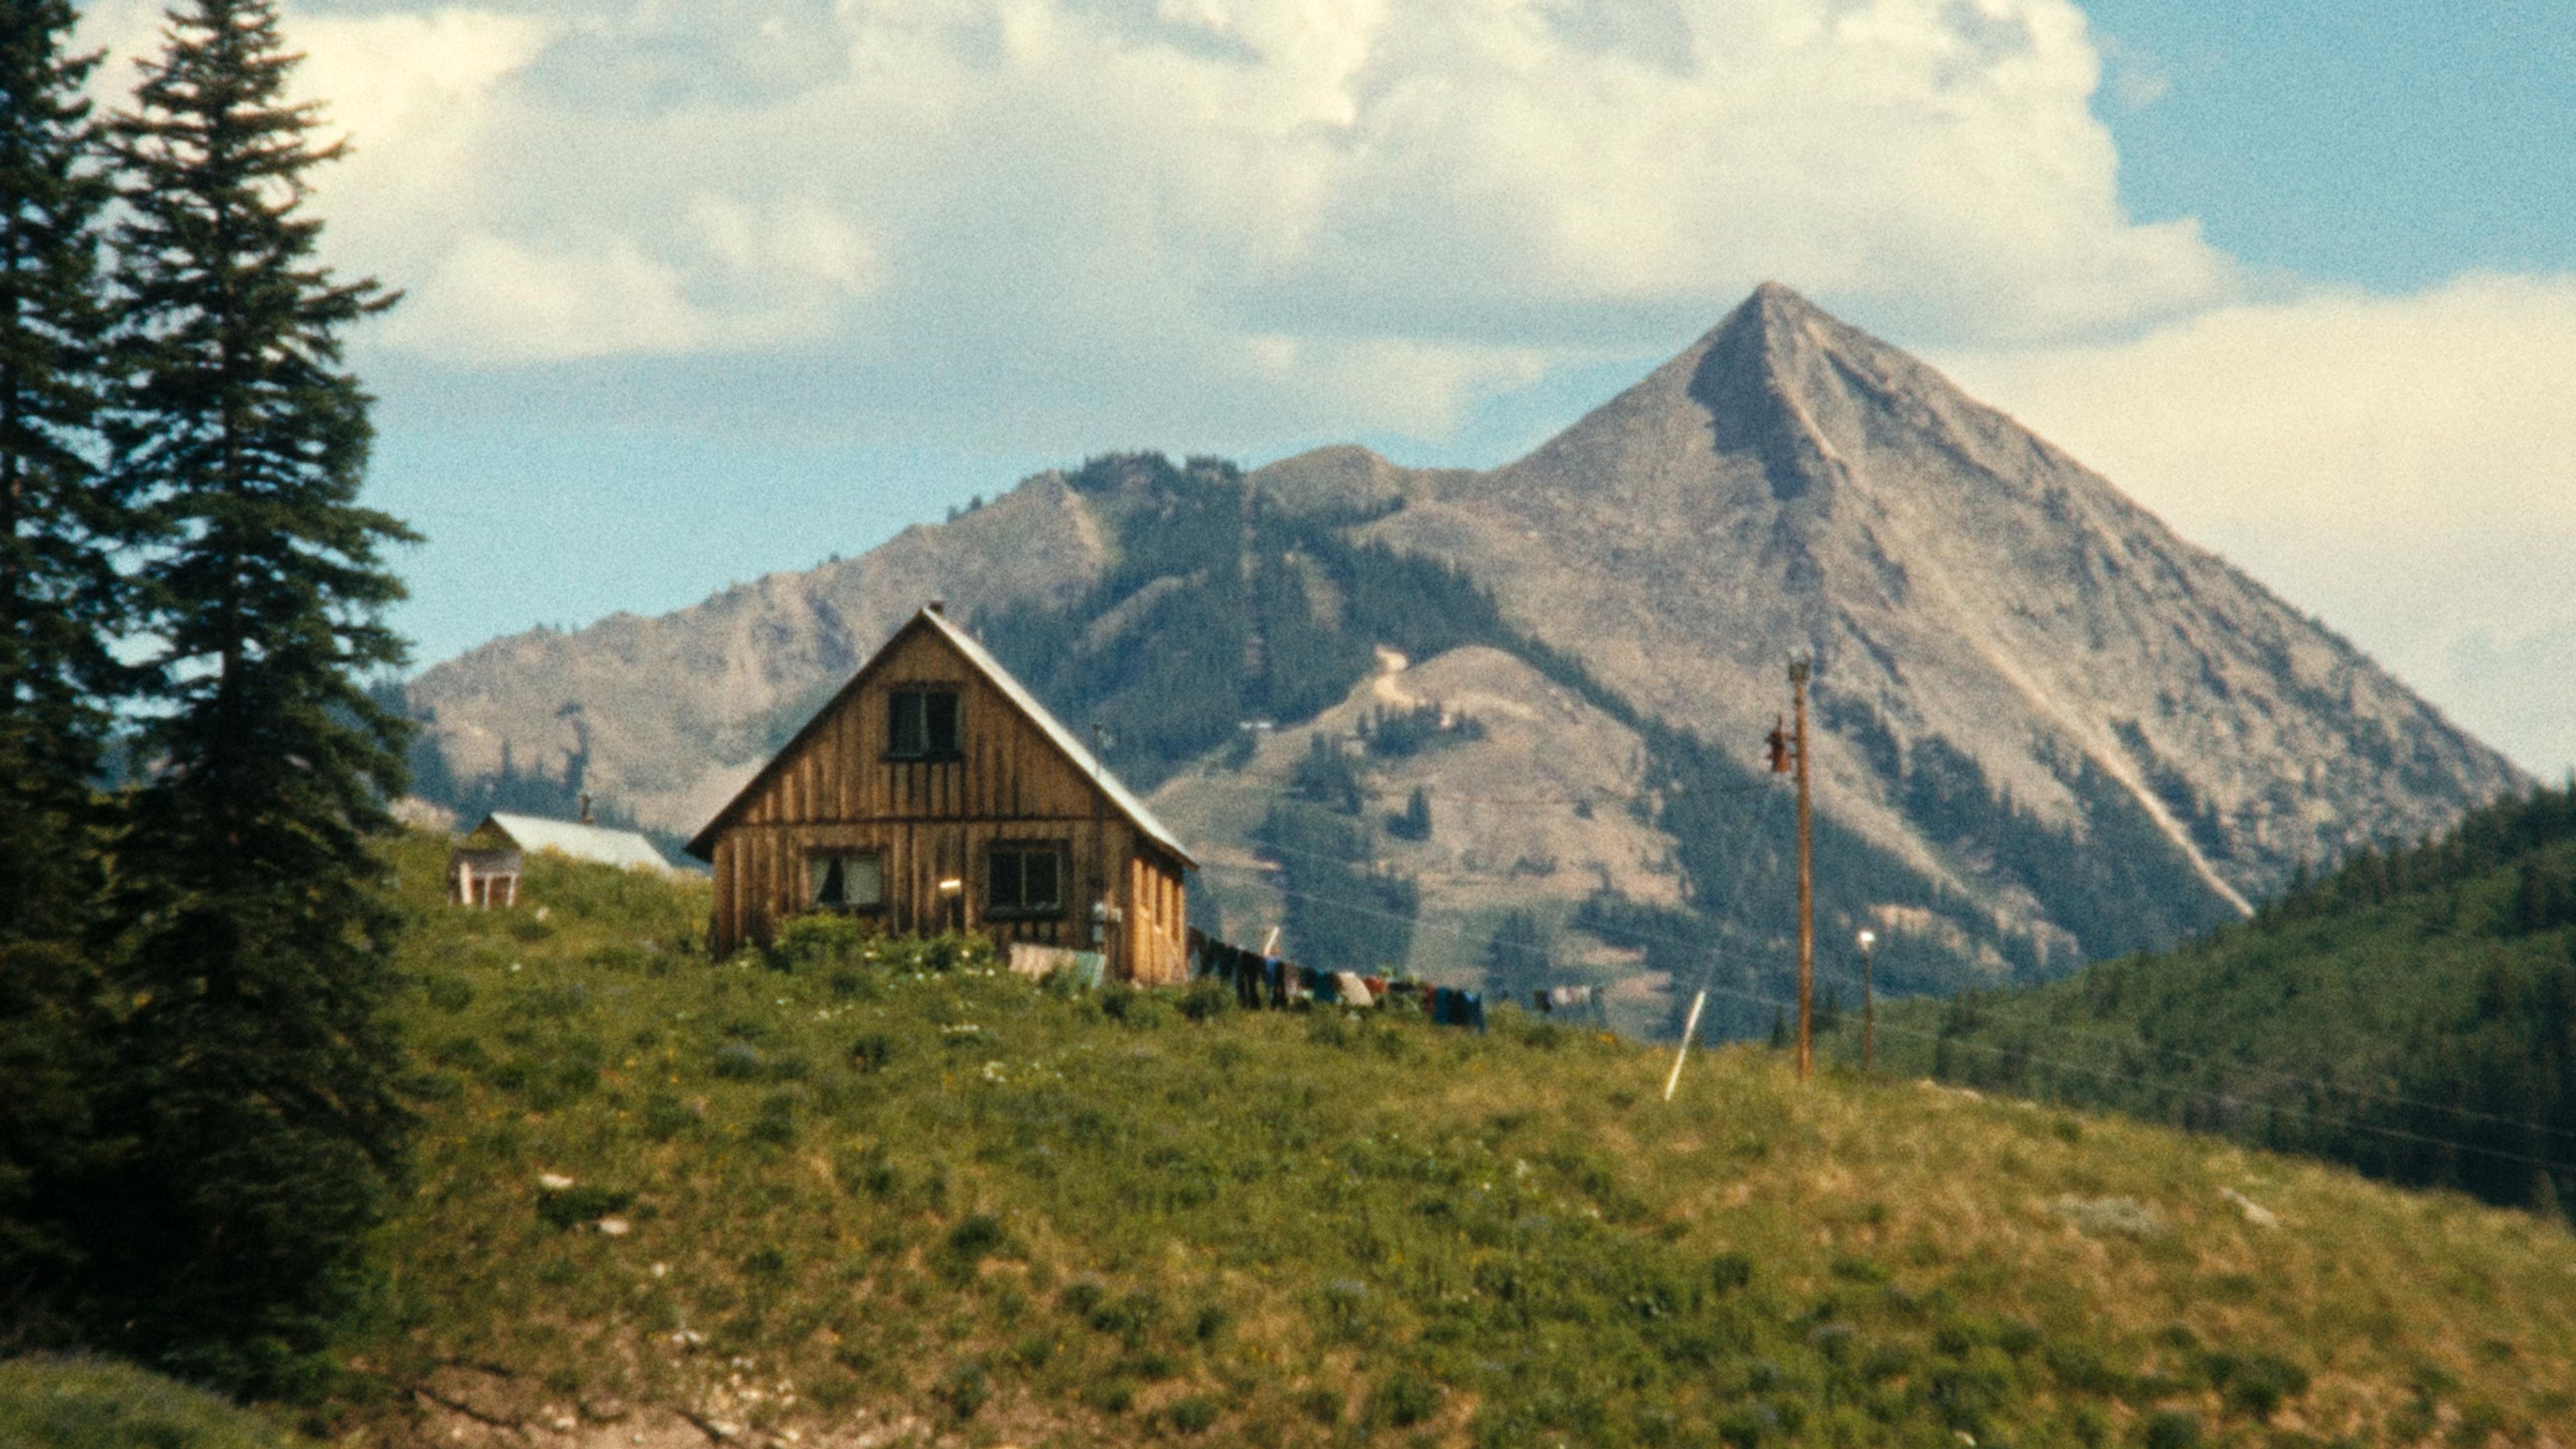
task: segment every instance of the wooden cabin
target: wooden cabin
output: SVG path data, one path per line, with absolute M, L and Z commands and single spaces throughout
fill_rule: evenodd
M 721 959 L 748 944 L 768 944 L 781 921 L 803 912 L 845 911 L 906 935 L 973 929 L 998 940 L 1103 952 L 1107 976 L 1140 984 L 1173 984 L 1187 979 L 1185 873 L 1196 865 L 1177 838 L 992 656 L 933 603 L 912 617 L 687 847 L 714 868 L 711 950 Z

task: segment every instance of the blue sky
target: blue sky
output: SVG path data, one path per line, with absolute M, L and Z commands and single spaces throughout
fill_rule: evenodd
M 2576 8 L 2550 0 L 2497 0 L 2453 6 L 2362 0 L 2227 4 L 2196 0 L 2095 0 L 2084 9 L 2107 43 L 2111 81 L 2096 108 L 2120 146 L 2122 196 L 2141 217 L 2198 217 L 2211 243 L 2251 266 L 2392 292 L 2421 288 L 2470 269 L 2569 271 L 2576 258 Z
M 2576 593 L 2556 578 L 2576 522 L 2576 6 L 2093 0 L 904 0 L 286 0 L 305 85 L 355 144 L 317 194 L 335 261 L 410 292 L 351 354 L 381 401 L 373 498 L 429 535 L 404 561 L 415 595 L 396 615 L 427 664 L 501 632 L 682 607 L 733 581 L 855 552 L 1036 469 L 1119 447 L 1217 453 L 1255 464 L 1319 442 L 1365 441 L 1403 463 L 1493 465 L 1521 452 L 1689 342 L 1765 277 L 1922 353 L 2378 656 L 2473 730 L 2549 774 L 2576 764 Z M 128 55 L 148 44 L 158 0 L 100 0 L 91 37 Z

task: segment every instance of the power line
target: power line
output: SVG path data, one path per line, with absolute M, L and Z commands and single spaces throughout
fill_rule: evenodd
M 2296 1105 L 2260 1101 L 2175 1081 L 2116 1071 L 2023 1052 L 2022 1060 L 2111 1082 L 2122 1082 L 2181 1097 L 2190 1097 L 2246 1111 L 2260 1110 L 2290 1114 L 2313 1125 L 2479 1155 L 2560 1172 L 2576 1173 L 2576 1164 L 2349 1119 L 2330 1117 Z M 1423 929 L 1441 930 L 1463 939 L 1480 939 L 1465 928 L 1438 922 L 1424 922 L 1347 898 L 1304 891 L 1282 884 L 1277 889 L 1293 897 Z M 1791 1004 L 1783 998 L 1715 984 L 1713 957 L 1703 990 L 1784 1011 Z M 2015 1054 L 2012 1048 L 1953 1037 L 1953 1044 L 2004 1059 Z M 1941 1033 L 1889 1023 L 1884 1028 L 1894 1033 L 1937 1042 Z M 1699 950 L 1701 944 L 1635 931 L 1637 938 Z M 1250 872 L 1259 868 L 1213 864 L 1206 868 Z M 2507 1125 L 2539 1127 L 2519 1119 L 2497 1118 Z M 2172 1052 L 2206 1067 L 2211 1060 Z
M 1443 791 L 1429 792 L 1435 801 L 1527 808 L 1552 805 L 1660 804 L 1683 798 L 1704 799 L 1747 795 L 1772 788 L 1768 781 L 1758 781 L 1737 787 L 1690 789 L 1679 786 L 1654 789 L 1632 794 L 1612 792 L 1509 797 L 1462 795 Z M 1185 785 L 1263 794 L 1282 799 L 1301 799 L 1290 786 L 1261 781 L 1200 776 L 1186 778 Z M 1370 791 L 1374 795 L 1388 792 Z
M 2155 1047 L 2140 1039 L 2091 1030 L 2072 1024 L 2035 1021 L 2028 1017 L 2009 1017 L 2001 1008 L 1990 1008 L 2011 1027 L 2049 1031 L 2074 1043 L 2088 1042 L 2115 1047 L 2134 1045 L 2199 1064 L 2236 1071 L 2286 1087 L 2305 1088 L 2327 1097 L 2341 1096 L 2356 1100 L 2442 1113 L 2464 1121 L 2478 1121 L 2526 1129 L 2558 1138 L 2576 1141 L 2576 1130 L 2461 1106 L 2341 1085 L 2284 1069 L 2190 1054 L 2171 1047 Z M 1706 950 L 1706 943 L 1638 929 L 1623 929 L 1621 935 L 1695 952 Z M 1368 864 L 1327 853 L 1263 844 L 1263 851 L 1346 865 Z M 1757 862 L 1755 851 L 1740 852 L 1733 888 L 1740 896 Z M 1848 984 L 1858 985 L 1858 975 L 1837 957 L 1832 965 L 1820 968 L 1848 977 Z M 1702 988 L 1706 990 L 1718 963 L 1713 955 L 1704 969 Z M 1221 865 L 1215 868 L 1249 872 L 1260 868 Z M 1920 1030 L 1889 1026 L 1905 1035 L 1925 1035 Z M 1765 998 L 1764 1003 L 1787 1007 L 1788 1003 Z M 1433 929 L 1458 929 L 1434 924 Z M 1979 1046 L 1978 1050 L 2009 1050 Z
M 2283 1086 L 2307 1088 L 2321 1094 L 2450 1114 L 2459 1118 L 2525 1128 L 2576 1141 L 2576 1130 L 2456 1105 L 2430 1101 L 2331 1082 L 2312 1076 L 2254 1062 L 2227 1063 L 2222 1059 L 2194 1056 L 2168 1046 L 2159 1046 L 2133 1033 L 2123 1034 L 2073 1023 L 2043 1020 L 2027 1011 L 2019 1013 L 1981 1004 L 1979 1009 L 1990 1012 L 2000 1030 L 2044 1030 L 2071 1042 L 2114 1048 L 2134 1047 L 2222 1067 Z M 2063 985 L 2076 979 L 2070 975 L 2032 989 Z M 2112 963 L 2094 963 L 2086 969 L 2097 971 Z

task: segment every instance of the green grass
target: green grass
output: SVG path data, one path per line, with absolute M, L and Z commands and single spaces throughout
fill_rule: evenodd
M 124 1364 L 76 1358 L 26 1358 L 0 1361 L 0 1449 L 304 1449 L 310 1442 L 281 1428 L 256 1411 L 237 1407 L 219 1397 Z
M 2576 1410 L 2576 1241 L 2533 1219 L 2155 1128 L 1988 1100 L 1911 1082 L 1796 1081 L 1771 1054 L 1742 1048 L 1697 1058 L 1668 1106 L 1662 1053 L 1501 1013 L 1481 1038 L 1389 1015 L 1235 1013 L 1201 997 L 1060 994 L 996 972 L 970 943 L 808 942 L 790 971 L 692 954 L 705 891 L 541 860 L 529 872 L 530 913 L 478 915 L 436 903 L 444 846 L 417 838 L 396 847 L 412 913 L 406 1028 L 421 1057 L 425 1120 L 414 1199 L 380 1239 L 384 1291 L 343 1352 L 378 1391 L 347 1406 L 349 1434 L 405 1434 L 436 1399 L 532 1426 L 683 1413 L 714 1429 L 821 1432 L 889 1419 L 962 1442 L 1484 1445 L 2052 1445 L 2392 1443 L 2469 1422 L 2522 1438 Z M 2278 1216 L 2260 1226 L 2226 1192 Z

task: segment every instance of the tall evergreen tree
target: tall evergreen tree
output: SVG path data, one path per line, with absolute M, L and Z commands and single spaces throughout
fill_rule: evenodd
M 119 672 L 107 643 L 118 627 L 115 559 L 124 519 L 97 475 L 96 413 L 102 387 L 101 217 L 110 195 L 101 135 L 80 92 L 97 59 L 65 54 L 75 15 L 66 0 L 25 0 L 0 7 L 0 648 L 0 1085 L 0 1350 L 59 1332 L 55 1309 L 78 1272 L 82 1190 L 109 1150 L 91 1112 L 107 1049 L 103 982 L 91 944 L 103 882 L 102 823 L 95 784 Z
M 1517 909 L 1507 912 L 1486 945 L 1482 958 L 1484 988 L 1492 998 L 1527 1003 L 1531 992 L 1548 986 L 1550 944 L 1545 930 L 1532 913 Z
M 125 531 L 119 508 L 98 474 L 96 434 L 107 311 L 101 295 L 101 217 L 110 196 L 101 136 L 80 89 L 98 59 L 64 54 L 75 16 L 67 0 L 29 0 L 0 7 L 0 524 L 0 800 L 0 943 L 64 938 L 78 931 L 82 909 L 96 895 L 98 853 L 90 844 L 94 788 L 117 670 L 107 642 L 117 628 L 116 553 Z
M 403 723 L 368 696 L 363 678 L 403 657 L 380 613 L 402 594 L 382 551 L 411 536 L 398 521 L 356 503 L 371 439 L 367 396 L 341 364 L 343 330 L 394 299 L 373 281 L 340 282 L 314 258 L 321 224 L 305 210 L 307 174 L 340 148 L 314 143 L 315 108 L 282 99 L 294 57 L 282 49 L 273 0 L 190 0 L 171 12 L 162 55 L 145 65 L 133 110 L 116 118 L 125 214 L 116 234 L 133 335 L 129 385 L 110 427 L 120 469 L 155 523 L 143 624 L 163 644 L 145 736 L 147 769 L 120 857 L 133 995 L 111 1124 L 136 1142 L 132 1168 L 102 1214 L 98 1307 L 131 1351 L 219 1381 L 255 1386 L 292 1364 L 344 1302 L 356 1253 L 398 1168 L 405 1120 L 384 1015 L 393 915 L 381 901 L 367 844 L 400 780 Z

